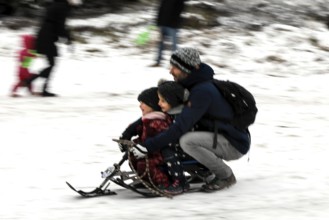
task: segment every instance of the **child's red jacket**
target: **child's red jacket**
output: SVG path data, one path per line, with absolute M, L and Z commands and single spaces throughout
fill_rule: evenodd
M 35 37 L 31 35 L 23 35 L 22 38 L 23 44 L 23 48 L 20 52 L 19 50 L 19 55 L 18 60 L 19 58 L 19 63 L 18 76 L 20 80 L 23 80 L 28 78 L 32 75 L 31 74 L 29 70 L 29 67 L 32 60 L 32 59 L 36 57 L 36 54 L 33 52 L 34 50 Z

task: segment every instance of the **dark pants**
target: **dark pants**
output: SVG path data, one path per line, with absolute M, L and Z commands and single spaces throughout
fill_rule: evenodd
M 51 73 L 52 70 L 55 65 L 55 56 L 51 55 L 47 54 L 49 55 L 45 55 L 47 59 L 48 62 L 48 66 L 41 71 L 39 75 L 34 75 L 32 76 L 28 79 L 26 81 L 27 84 L 30 84 L 39 77 L 45 78 L 45 81 L 43 87 L 43 92 L 46 92 L 48 87 L 49 82 Z
M 39 77 L 45 78 L 45 80 L 43 88 L 43 92 L 46 92 L 48 87 L 49 82 L 51 73 L 52 70 L 55 65 L 55 57 L 51 55 L 46 55 L 47 60 L 49 65 L 44 69 L 40 72 Z
M 162 59 L 163 50 L 165 49 L 165 41 L 168 39 L 170 39 L 172 44 L 171 43 L 172 48 L 172 52 L 174 52 L 177 48 L 178 39 L 177 38 L 177 34 L 178 30 L 177 29 L 163 26 L 161 26 L 160 29 L 160 40 L 158 46 L 158 52 L 156 60 L 157 64 L 160 64 Z

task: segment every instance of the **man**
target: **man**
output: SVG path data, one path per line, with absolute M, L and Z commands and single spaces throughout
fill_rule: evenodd
M 66 39 L 66 44 L 71 44 L 71 36 L 69 31 L 66 27 L 66 20 L 70 12 L 71 6 L 81 5 L 81 0 L 53 0 L 53 2 L 48 6 L 40 28 L 38 31 L 36 41 L 36 52 L 45 56 L 48 62 L 48 66 L 41 71 L 40 74 L 32 77 L 28 80 L 28 84 L 31 84 L 36 78 L 41 77 L 45 79 L 41 95 L 47 97 L 52 97 L 57 95 L 48 91 L 48 87 L 51 73 L 56 63 L 56 58 L 59 54 L 57 49 L 56 42 L 61 38 Z
M 236 180 L 232 170 L 223 160 L 228 161 L 238 159 L 248 152 L 250 147 L 250 134 L 248 130 L 239 130 L 227 122 L 233 117 L 233 112 L 230 105 L 224 98 L 212 82 L 214 73 L 211 67 L 201 62 L 199 54 L 197 50 L 190 48 L 181 48 L 173 53 L 170 60 L 171 66 L 170 72 L 173 76 L 174 80 L 189 90 L 190 94 L 187 105 L 183 109 L 181 113 L 173 124 L 165 131 L 153 138 L 147 139 L 143 144 L 149 152 L 153 152 L 175 140 L 179 140 L 181 146 L 184 151 L 209 169 L 215 176 L 215 177 L 202 186 L 204 191 L 208 191 L 219 190 L 230 186 L 236 183 Z M 208 114 L 224 120 L 222 121 L 214 121 L 207 117 Z M 217 139 L 214 147 L 214 136 Z M 194 132 L 190 132 L 193 127 Z M 214 133 L 215 126 L 217 129 Z
M 184 8 L 184 0 L 161 0 L 161 1 L 156 22 L 160 32 L 160 40 L 158 44 L 158 51 L 155 64 L 151 65 L 151 67 L 159 67 L 162 60 L 162 54 L 165 46 L 165 42 L 167 39 L 171 39 L 171 47 L 174 52 L 177 48 L 177 37 L 178 27 L 180 26 L 181 18 L 181 14 Z

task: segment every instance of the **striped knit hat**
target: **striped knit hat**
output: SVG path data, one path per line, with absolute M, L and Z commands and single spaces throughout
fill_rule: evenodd
M 199 52 L 196 49 L 192 48 L 180 48 L 173 53 L 170 60 L 171 65 L 173 65 L 180 69 L 182 71 L 189 74 L 196 68 L 196 66 L 200 65 L 201 63 Z

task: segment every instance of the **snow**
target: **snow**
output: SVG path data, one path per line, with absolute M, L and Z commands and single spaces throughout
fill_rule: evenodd
M 112 44 L 104 44 L 105 39 L 89 36 L 87 44 L 76 44 L 74 53 L 69 53 L 65 45 L 60 46 L 61 54 L 51 82 L 51 91 L 60 94 L 58 98 L 31 97 L 22 91 L 23 98 L 9 98 L 9 91 L 16 78 L 16 54 L 20 44 L 19 35 L 23 33 L 33 33 L 33 28 L 15 31 L 2 28 L 0 38 L 0 67 L 1 71 L 0 90 L 0 170 L 1 174 L 0 201 L 0 219 L 49 220 L 68 219 L 73 220 L 94 219 L 178 219 L 201 220 L 224 219 L 237 220 L 242 219 L 265 220 L 280 219 L 319 220 L 328 219 L 329 198 L 328 143 L 327 133 L 329 129 L 328 69 L 329 63 L 328 50 L 320 49 L 329 44 L 329 32 L 320 23 L 312 22 L 302 28 L 273 24 L 261 32 L 226 32 L 219 28 L 200 31 L 183 29 L 180 33 L 184 46 L 196 46 L 202 53 L 201 59 L 211 65 L 217 73 L 216 77 L 236 81 L 247 87 L 255 96 L 259 110 L 256 123 L 251 126 L 252 142 L 251 152 L 240 160 L 227 162 L 234 170 L 238 183 L 231 188 L 213 193 L 188 193 L 172 198 L 157 198 L 147 199 L 113 184 L 109 188 L 118 192 L 117 196 L 82 199 L 66 186 L 66 180 L 79 189 L 91 190 L 102 182 L 100 172 L 121 159 L 121 153 L 112 138 L 117 138 L 128 124 L 141 115 L 136 96 L 145 88 L 156 85 L 160 78 L 171 79 L 166 61 L 161 68 L 148 68 L 156 54 L 156 49 L 141 50 L 133 47 L 120 48 Z M 88 20 L 72 20 L 69 25 L 88 25 Z M 92 20 L 93 25 L 102 25 L 102 21 L 110 20 L 106 15 L 104 19 Z M 87 48 L 99 48 L 103 52 L 94 54 L 87 52 Z M 125 45 L 132 45 L 133 36 L 126 37 Z M 40 81 L 36 81 L 36 89 L 40 89 Z M 317 44 L 312 43 L 311 39 L 317 39 Z M 164 56 L 168 60 L 170 51 Z M 130 31 L 136 34 L 137 28 Z

